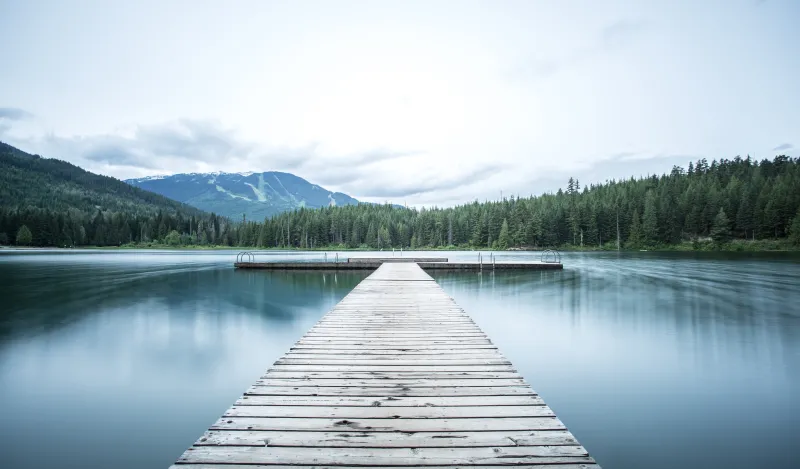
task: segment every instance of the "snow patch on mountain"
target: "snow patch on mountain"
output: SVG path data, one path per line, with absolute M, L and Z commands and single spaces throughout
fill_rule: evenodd
M 161 180 L 170 177 L 172 177 L 168 175 L 155 175 L 151 176 L 148 176 L 136 179 L 133 179 L 133 181 L 150 181 Z
M 233 193 L 225 189 L 219 185 L 215 185 L 217 191 L 224 193 L 233 198 L 237 198 L 252 202 L 252 199 L 251 199 L 247 197 L 236 194 Z
M 258 201 L 262 202 L 266 202 L 268 200 L 266 196 L 263 191 L 259 189 L 259 188 L 248 182 L 244 183 L 249 186 L 252 189 L 256 196 Z

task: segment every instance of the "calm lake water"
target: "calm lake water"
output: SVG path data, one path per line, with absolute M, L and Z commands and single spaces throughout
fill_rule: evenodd
M 800 258 L 786 254 L 756 255 L 622 253 L 565 253 L 563 272 L 439 273 L 433 275 L 488 334 L 604 468 L 800 468 L 800 436 Z M 0 454 L 3 468 L 166 468 L 209 427 L 262 372 L 368 273 L 275 272 L 235 271 L 231 265 L 236 252 L 102 251 L 18 252 L 0 251 L 0 414 L 3 418 Z M 274 253 L 276 259 L 310 260 L 323 254 Z M 447 257 L 476 260 L 477 253 L 447 253 Z M 508 259 L 539 255 L 503 253 Z

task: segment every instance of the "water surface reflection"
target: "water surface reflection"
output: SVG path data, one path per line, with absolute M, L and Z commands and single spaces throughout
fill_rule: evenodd
M 800 258 L 787 255 L 658 254 L 652 253 L 566 253 L 564 272 L 433 273 L 439 282 L 467 310 L 605 468 L 670 467 L 703 468 L 800 467 L 794 445 L 800 430 Z M 167 467 L 279 356 L 368 273 L 234 271 L 230 266 L 236 252 L 80 252 L 0 253 L 0 413 L 6 418 L 0 441 L 3 467 L 24 468 Z M 310 260 L 322 257 L 322 253 L 273 253 L 272 260 Z M 538 254 L 507 252 L 497 258 L 512 260 L 538 259 Z M 447 253 L 451 259 L 474 260 L 476 252 Z M 357 253 L 363 257 L 389 253 Z
M 227 257 L 225 264 L 202 258 L 198 262 L 123 260 L 98 262 L 0 261 L 0 391 L 0 412 L 6 419 L 0 445 L 4 467 L 22 468 L 167 467 L 286 349 L 360 281 L 367 273 L 271 272 L 236 272 Z
M 434 273 L 434 277 L 473 317 L 605 467 L 631 468 L 640 467 L 800 467 L 800 458 L 791 449 L 800 432 L 800 316 L 800 265 L 795 261 L 718 256 L 649 255 L 569 254 L 562 272 Z

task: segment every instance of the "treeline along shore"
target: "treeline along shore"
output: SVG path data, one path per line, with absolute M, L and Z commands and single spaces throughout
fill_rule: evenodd
M 748 157 L 689 163 L 688 168 L 674 167 L 669 174 L 586 185 L 570 178 L 565 189 L 542 195 L 472 203 L 449 208 L 410 209 L 389 205 L 364 204 L 289 211 L 261 221 L 229 220 L 127 185 L 115 179 L 90 173 L 68 163 L 32 156 L 6 145 L 0 153 L 3 172 L 0 189 L 0 244 L 43 247 L 114 246 L 160 247 L 219 246 L 258 248 L 333 249 L 539 249 L 550 247 L 565 249 L 800 249 L 800 159 L 783 156 L 756 161 Z
M 414 249 L 453 247 L 494 249 L 558 247 L 564 249 L 666 249 L 740 249 L 793 249 L 800 243 L 800 159 L 780 155 L 772 160 L 755 161 L 747 157 L 708 162 L 704 159 L 689 164 L 687 169 L 675 166 L 669 174 L 583 186 L 576 180 L 570 179 L 565 190 L 538 196 L 510 198 L 492 202 L 475 202 L 451 208 L 404 209 L 386 205 L 364 205 L 287 212 L 259 223 L 247 223 L 242 234 L 245 244 L 261 247 L 365 247 L 375 249 L 404 247 Z

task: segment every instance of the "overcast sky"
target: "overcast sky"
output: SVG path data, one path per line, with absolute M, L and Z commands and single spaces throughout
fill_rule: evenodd
M 800 2 L 792 0 L 614 1 L 322 1 L 64 1 L 0 0 L 0 139 L 29 152 L 67 160 L 89 170 L 122 178 L 181 172 L 285 170 L 364 200 L 446 205 L 519 193 L 526 196 L 556 189 L 572 174 L 585 183 L 664 172 L 693 160 L 752 155 L 760 159 L 781 153 L 800 156 Z

